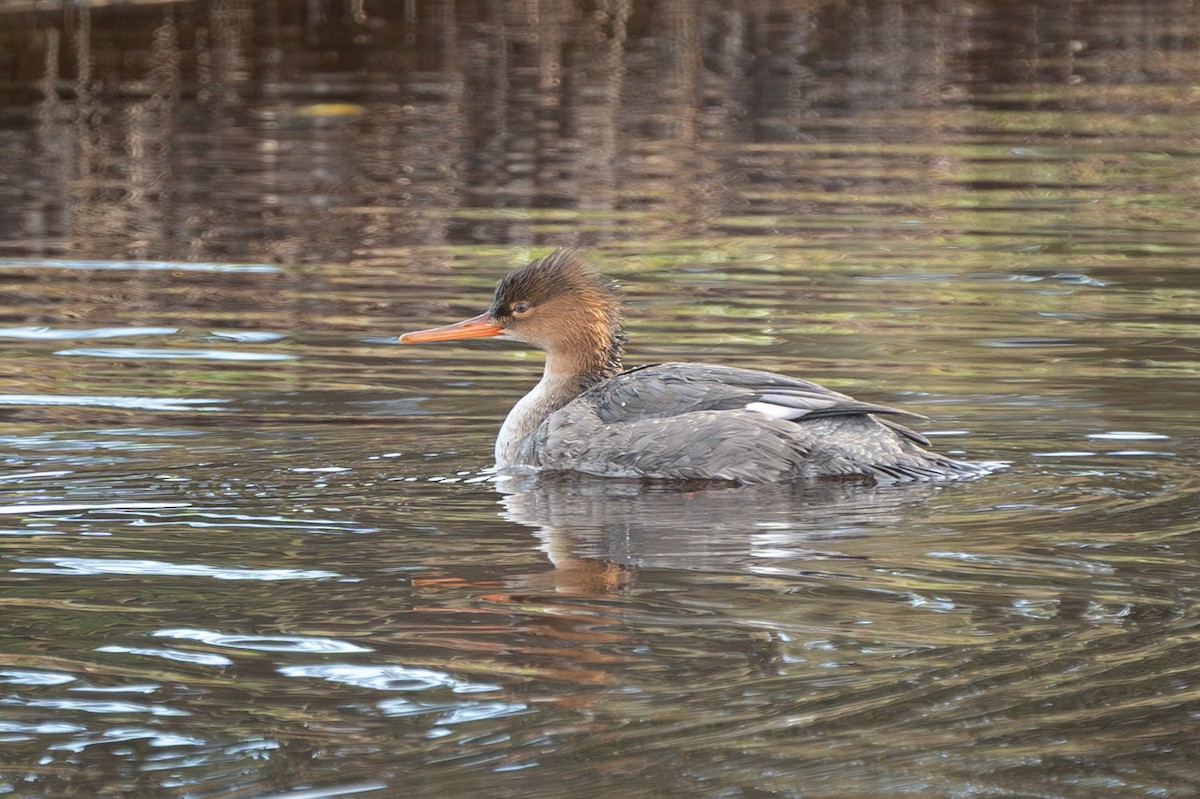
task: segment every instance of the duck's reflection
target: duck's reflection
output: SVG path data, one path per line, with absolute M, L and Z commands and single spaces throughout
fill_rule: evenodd
M 560 591 L 605 592 L 623 589 L 639 569 L 679 569 L 766 574 L 819 574 L 830 561 L 853 557 L 838 550 L 838 541 L 887 528 L 900 519 L 906 507 L 923 501 L 939 488 L 936 484 L 877 485 L 852 480 L 742 486 L 658 484 L 574 475 L 501 477 L 497 483 L 507 519 L 535 529 L 554 568 L 551 580 Z

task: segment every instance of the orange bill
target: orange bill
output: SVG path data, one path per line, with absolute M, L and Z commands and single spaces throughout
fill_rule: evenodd
M 475 317 L 454 324 L 402 334 L 398 339 L 398 343 L 420 343 L 467 339 L 497 336 L 503 332 L 503 328 L 490 321 L 490 315 L 486 312 Z

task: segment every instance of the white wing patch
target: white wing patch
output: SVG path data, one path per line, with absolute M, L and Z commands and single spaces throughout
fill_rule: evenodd
M 798 413 L 797 409 L 793 407 L 787 407 L 766 402 L 755 401 L 744 406 L 746 410 L 757 412 L 772 418 L 783 419 L 793 419 L 804 412 Z

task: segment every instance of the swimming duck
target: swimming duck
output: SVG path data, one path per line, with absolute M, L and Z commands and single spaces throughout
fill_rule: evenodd
M 921 415 L 856 399 L 807 380 L 738 367 L 697 363 L 665 363 L 622 370 L 624 336 L 621 303 L 612 283 L 569 250 L 559 249 L 502 278 L 488 310 L 464 322 L 403 334 L 400 343 L 420 343 L 495 337 L 523 342 L 546 353 L 543 377 L 509 412 L 495 442 L 496 467 L 503 471 L 570 471 L 608 477 L 765 483 L 825 477 L 869 477 L 881 482 L 970 478 L 989 472 L 993 465 L 956 460 L 929 450 L 929 440 L 894 419 Z

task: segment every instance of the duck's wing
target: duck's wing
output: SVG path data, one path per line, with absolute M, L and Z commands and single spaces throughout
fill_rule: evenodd
M 617 375 L 587 391 L 549 417 L 536 436 L 535 445 L 541 467 L 605 475 L 768 482 L 832 475 L 870 475 L 882 480 L 918 480 L 979 474 L 979 468 L 923 450 L 925 439 L 880 414 L 899 414 L 905 411 L 865 402 L 804 380 L 738 368 L 695 364 L 663 364 Z
M 624 372 L 590 389 L 549 417 L 535 438 L 541 467 L 613 476 L 717 479 L 751 483 L 837 475 L 870 475 L 883 480 L 937 479 L 981 474 L 980 466 L 958 462 L 921 448 L 928 443 L 922 436 L 881 415 L 917 415 L 886 406 L 863 402 L 809 381 L 734 367 L 670 363 Z
M 865 402 L 809 381 L 761 371 L 725 366 L 685 363 L 664 363 L 626 371 L 606 381 L 585 394 L 595 405 L 602 420 L 609 422 L 665 417 L 697 411 L 747 409 L 775 418 L 795 421 L 825 417 L 868 414 L 899 415 L 924 418 L 918 414 L 891 407 Z

